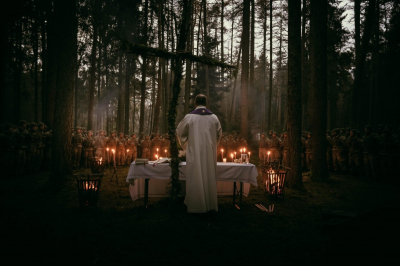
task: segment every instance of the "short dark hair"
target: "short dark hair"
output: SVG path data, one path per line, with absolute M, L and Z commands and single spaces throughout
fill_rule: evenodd
M 200 105 L 206 106 L 207 104 L 207 97 L 203 94 L 198 94 L 195 98 L 195 103 L 197 106 Z

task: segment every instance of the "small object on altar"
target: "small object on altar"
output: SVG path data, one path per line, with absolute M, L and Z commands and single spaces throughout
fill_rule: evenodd
M 223 162 L 226 163 L 227 161 L 227 159 L 225 158 L 223 158 Z
M 241 162 L 242 163 L 248 163 L 248 159 L 247 154 L 241 154 L 241 160 L 240 158 Z
M 97 206 L 98 201 L 101 182 L 101 178 L 103 177 L 103 173 L 99 173 L 101 174 L 88 174 L 74 175 L 77 181 L 78 194 L 79 198 L 79 204 L 80 208 L 95 207 Z
M 148 159 L 144 158 L 137 158 L 135 162 L 136 165 L 144 164 L 142 165 L 147 164 L 149 163 Z

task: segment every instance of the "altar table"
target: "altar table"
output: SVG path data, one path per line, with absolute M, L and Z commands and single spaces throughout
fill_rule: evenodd
M 126 180 L 126 182 L 130 183 L 129 189 L 131 197 L 133 201 L 140 198 L 144 197 L 144 203 L 147 207 L 148 197 L 168 197 L 166 188 L 170 180 L 171 174 L 171 169 L 168 163 L 154 164 L 154 161 L 149 161 L 149 164 L 135 164 L 135 161 L 131 165 Z M 227 163 L 217 162 L 217 195 L 233 195 L 233 203 L 235 206 L 235 199 L 238 193 L 241 202 L 242 195 L 247 197 L 250 189 L 250 184 L 257 186 L 257 178 L 258 174 L 256 166 L 252 164 L 247 164 Z M 179 170 L 180 172 L 179 179 L 182 183 L 182 187 L 180 195 L 185 195 L 186 185 L 185 187 L 186 173 L 186 162 L 181 162 Z M 236 182 L 240 182 L 240 190 L 237 191 L 236 186 Z M 149 184 L 149 180 L 151 180 L 151 187 Z

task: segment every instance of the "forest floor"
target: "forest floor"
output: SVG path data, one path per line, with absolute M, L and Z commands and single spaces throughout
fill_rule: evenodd
M 251 186 L 249 197 L 243 197 L 243 204 L 240 210 L 233 207 L 231 196 L 219 197 L 219 211 L 210 215 L 187 215 L 184 203 L 179 203 L 175 217 L 171 217 L 167 198 L 150 198 L 148 210 L 143 209 L 143 200 L 132 201 L 125 180 L 129 167 L 119 167 L 118 172 L 120 183 L 109 182 L 110 175 L 107 170 L 102 183 L 98 209 L 83 211 L 78 208 L 78 198 L 75 179 L 70 179 L 58 190 L 52 186 L 46 173 L 9 178 L 3 177 L 1 181 L 1 239 L 3 246 L 0 258 L 1 265 L 20 265 L 38 262 L 43 265 L 258 265 L 381 265 L 385 263 L 399 261 L 398 252 L 400 233 L 399 183 L 378 181 L 349 175 L 333 175 L 325 182 L 312 182 L 307 175 L 302 176 L 307 193 L 285 188 L 285 197 L 281 199 L 272 199 L 265 195 L 260 168 L 257 187 Z M 254 205 L 258 203 L 264 205 L 275 204 L 274 213 L 263 212 Z

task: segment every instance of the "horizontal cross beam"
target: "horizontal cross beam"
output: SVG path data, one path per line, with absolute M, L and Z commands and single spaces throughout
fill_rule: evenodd
M 128 53 L 138 54 L 144 56 L 151 56 L 158 57 L 166 59 L 173 59 L 179 57 L 183 59 L 188 59 L 194 62 L 198 62 L 207 65 L 211 67 L 218 67 L 231 69 L 235 69 L 237 67 L 222 62 L 207 56 L 196 56 L 191 53 L 187 51 L 178 51 L 175 53 L 170 52 L 164 49 L 156 48 L 151 47 L 139 44 L 133 44 L 123 41 L 121 45 L 121 49 Z

